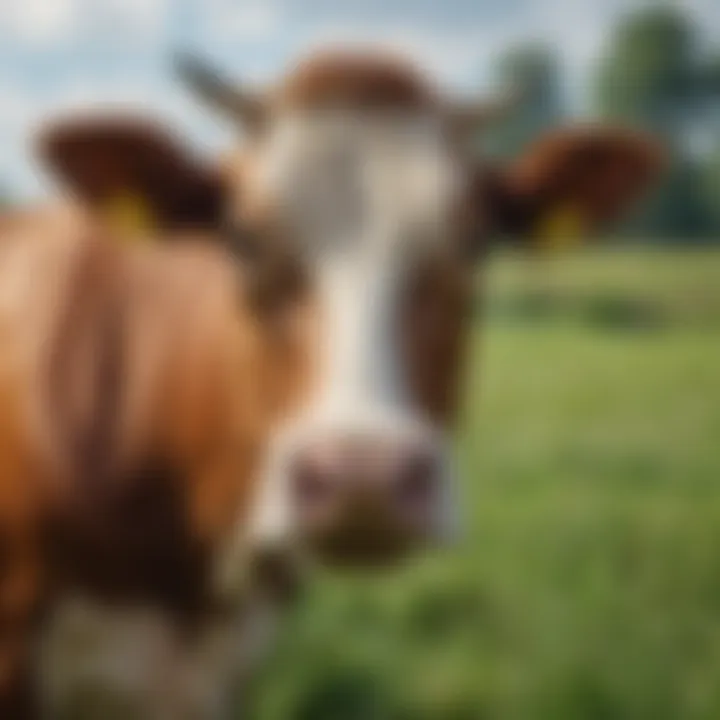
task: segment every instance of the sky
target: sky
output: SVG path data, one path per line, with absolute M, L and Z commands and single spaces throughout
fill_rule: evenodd
M 230 144 L 233 129 L 197 106 L 173 77 L 170 62 L 174 50 L 189 49 L 205 55 L 240 81 L 262 83 L 279 75 L 294 59 L 323 44 L 388 45 L 412 57 L 452 91 L 489 90 L 493 58 L 510 43 L 540 39 L 552 44 L 569 70 L 566 80 L 568 94 L 577 110 L 582 110 L 586 80 L 616 20 L 630 9 L 649 4 L 651 0 L 0 0 L 0 131 L 4 139 L 0 152 L 0 184 L 17 197 L 37 197 L 49 189 L 42 170 L 33 163 L 32 140 L 37 128 L 56 115 L 96 106 L 138 107 L 142 112 L 167 120 L 194 145 L 209 154 Z M 694 15 L 708 40 L 720 40 L 720 0 L 675 0 Z

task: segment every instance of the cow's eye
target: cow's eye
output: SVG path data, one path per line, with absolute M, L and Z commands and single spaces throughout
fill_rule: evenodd
M 251 264 L 255 264 L 261 260 L 263 253 L 263 243 L 258 233 L 247 227 L 234 221 L 228 221 L 222 230 L 223 239 L 231 253 L 236 259 L 244 263 Z
M 475 264 L 481 262 L 488 252 L 492 241 L 491 235 L 479 222 L 471 224 L 466 233 L 464 234 L 460 250 L 463 260 Z
M 272 314 L 303 292 L 306 284 L 306 274 L 302 264 L 280 243 L 252 229 L 236 223 L 229 223 L 224 229 L 224 238 L 227 246 L 235 260 L 242 266 L 245 279 L 243 287 L 241 302 L 248 302 L 255 311 L 265 315 Z
M 431 261 L 415 266 L 408 275 L 405 294 L 406 303 L 418 322 L 430 324 L 437 321 L 441 325 L 446 318 L 466 317 L 472 309 L 472 300 L 467 285 L 472 274 L 465 265 L 456 258 L 435 258 Z
M 286 255 L 276 255 L 261 266 L 256 268 L 252 280 L 252 299 L 255 309 L 266 317 L 280 315 L 297 300 L 304 295 L 307 289 L 308 279 L 306 269 L 297 259 Z

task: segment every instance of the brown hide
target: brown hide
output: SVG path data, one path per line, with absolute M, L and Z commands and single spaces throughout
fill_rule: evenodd
M 15 233 L 6 232 L 0 250 L 0 401 L 0 717 L 24 717 L 18 690 L 40 612 L 50 606 L 55 592 L 75 586 L 107 600 L 137 600 L 160 607 L 178 619 L 192 623 L 211 606 L 211 570 L 216 551 L 246 511 L 253 487 L 251 481 L 271 423 L 299 394 L 307 365 L 303 336 L 288 316 L 268 330 L 243 308 L 244 284 L 233 262 L 207 239 L 185 237 L 170 245 L 124 245 L 113 241 L 84 217 L 65 208 L 41 213 Z
M 379 54 L 336 52 L 329 51 L 313 55 L 296 67 L 283 81 L 275 91 L 272 100 L 277 111 L 289 109 L 315 109 L 340 107 L 358 110 L 377 110 L 384 109 L 418 111 L 439 107 L 439 102 L 433 87 L 416 69 L 395 57 Z
M 474 275 L 467 266 L 455 260 L 440 260 L 418 269 L 409 280 L 403 311 L 403 337 L 411 390 L 418 403 L 439 426 L 448 429 L 454 428 L 458 420 L 470 335 L 474 298 Z

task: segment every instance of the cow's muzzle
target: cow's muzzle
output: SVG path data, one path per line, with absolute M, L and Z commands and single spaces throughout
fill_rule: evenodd
M 420 548 L 437 542 L 444 533 L 447 516 L 447 472 L 440 446 L 424 438 L 362 435 L 358 434 L 328 434 L 302 446 L 294 453 L 288 469 L 294 524 L 299 536 L 311 552 L 327 563 L 347 565 L 376 565 L 396 561 Z

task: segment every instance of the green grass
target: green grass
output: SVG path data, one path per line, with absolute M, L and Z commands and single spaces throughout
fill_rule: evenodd
M 468 384 L 466 418 L 457 446 L 464 478 L 465 535 L 459 547 L 384 578 L 318 578 L 301 607 L 288 619 L 282 640 L 257 689 L 252 716 L 258 720 L 356 720 L 695 719 L 720 717 L 720 254 L 606 253 L 571 257 L 531 271 L 528 264 L 505 257 L 491 269 L 487 320 L 478 326 L 472 376 Z

